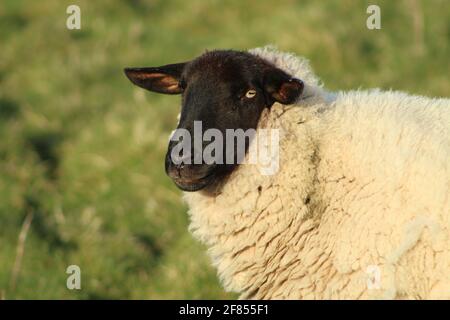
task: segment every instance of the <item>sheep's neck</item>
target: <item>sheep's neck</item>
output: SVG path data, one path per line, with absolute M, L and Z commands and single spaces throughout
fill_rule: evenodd
M 248 165 L 236 169 L 215 196 L 199 193 L 189 193 L 184 196 L 190 207 L 191 221 L 190 228 L 194 235 L 210 247 L 210 254 L 226 289 L 243 293 L 242 298 L 276 298 L 278 292 L 264 288 L 303 277 L 320 268 L 327 268 L 326 253 L 320 252 L 319 246 L 315 242 L 318 223 L 314 213 L 321 208 L 313 187 L 316 178 L 317 152 L 309 134 L 308 124 L 310 113 L 298 107 L 285 107 L 276 104 L 271 111 L 262 115 L 261 124 L 264 129 L 276 128 L 280 130 L 280 153 L 279 170 L 276 174 L 269 176 L 260 175 L 256 166 Z M 298 268 L 302 263 L 302 257 L 308 254 L 317 256 L 316 267 L 308 265 Z M 289 125 L 280 126 L 284 117 L 290 117 Z M 285 284 L 279 298 L 287 294 Z M 273 295 L 269 297 L 263 294 L 269 292 Z M 293 116 L 299 121 L 292 121 Z M 311 277 L 306 278 L 311 281 Z

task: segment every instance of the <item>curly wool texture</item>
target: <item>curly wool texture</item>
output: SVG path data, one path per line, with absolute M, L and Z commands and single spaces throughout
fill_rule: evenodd
M 185 193 L 191 219 L 190 229 L 197 238 L 208 246 L 210 255 L 225 289 L 241 293 L 241 299 L 418 299 L 450 298 L 450 100 L 408 95 L 400 92 L 360 91 L 329 93 L 322 89 L 305 60 L 267 47 L 250 50 L 254 54 L 260 56 L 305 82 L 305 98 L 290 106 L 276 105 L 261 115 L 258 128 L 280 129 L 279 169 L 275 175 L 262 176 L 255 165 L 241 165 L 213 192 Z

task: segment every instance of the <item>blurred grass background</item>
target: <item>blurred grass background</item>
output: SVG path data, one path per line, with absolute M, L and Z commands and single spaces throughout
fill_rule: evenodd
M 111 1 L 67 1 L 55 0 L 37 1 L 1 0 L 0 5 L 0 298 L 9 299 L 180 298 L 236 298 L 222 290 L 206 255 L 206 250 L 191 237 L 187 230 L 188 219 L 178 191 L 164 173 L 164 154 L 169 133 L 175 127 L 179 98 L 152 94 L 131 85 L 121 72 L 124 66 L 151 66 L 188 60 L 207 49 L 220 48 L 244 49 L 271 44 L 307 57 L 328 88 L 340 89 L 378 87 L 396 89 L 429 96 L 449 96 L 450 0 L 353 1 L 347 0 L 325 1 L 240 1 L 129 0 Z M 82 291 L 66 289 L 66 267 L 72 264 L 80 266 L 82 274 Z M 75 3 L 81 7 L 82 30 L 66 30 L 66 7 Z M 368 4 L 377 4 L 381 7 L 382 29 L 370 31 L 366 27 Z

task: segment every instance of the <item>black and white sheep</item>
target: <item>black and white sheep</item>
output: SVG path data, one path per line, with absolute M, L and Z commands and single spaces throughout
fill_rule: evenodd
M 188 204 L 191 220 L 190 231 L 207 246 L 225 289 L 241 293 L 241 298 L 270 299 L 287 298 L 341 299 L 396 298 L 450 298 L 450 100 L 414 96 L 399 92 L 373 90 L 330 93 L 324 90 L 304 59 L 266 47 L 243 52 L 231 51 L 211 51 L 189 62 L 155 68 L 126 69 L 126 73 L 132 82 L 151 91 L 173 94 L 182 93 L 182 109 L 178 127 L 191 131 L 195 120 L 202 121 L 204 129 L 215 128 L 222 132 L 228 129 L 275 129 L 280 131 L 278 172 L 271 175 L 261 175 L 258 165 L 194 164 L 176 164 L 169 156 L 175 142 L 170 142 L 166 165 L 167 174 L 186 192 L 184 198 Z

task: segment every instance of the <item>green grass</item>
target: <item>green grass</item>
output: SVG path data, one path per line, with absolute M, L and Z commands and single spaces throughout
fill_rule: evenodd
M 188 217 L 179 192 L 165 175 L 163 162 L 168 135 L 175 125 L 179 98 L 151 94 L 131 85 L 121 72 L 124 66 L 149 66 L 188 60 L 207 49 L 220 48 L 244 49 L 271 44 L 307 57 L 328 88 L 339 89 L 379 87 L 396 89 L 424 95 L 448 96 L 450 91 L 450 2 L 446 0 L 414 1 L 239 1 L 143 1 L 62 1 L 58 0 L 36 1 L 3 0 L 0 5 L 0 298 L 12 299 L 169 298 L 236 298 L 234 294 L 224 293 L 206 255 L 206 249 L 196 242 L 187 231 Z M 19 235 L 27 214 L 33 217 L 26 239 L 21 264 L 15 277 L 13 272 Z M 82 30 L 69 31 L 65 28 L 66 6 L 77 3 L 81 8 Z M 366 7 L 375 2 L 381 6 L 382 30 L 371 31 L 366 28 Z M 66 267 L 72 264 L 80 265 L 82 275 L 82 290 L 69 291 L 66 287 Z

